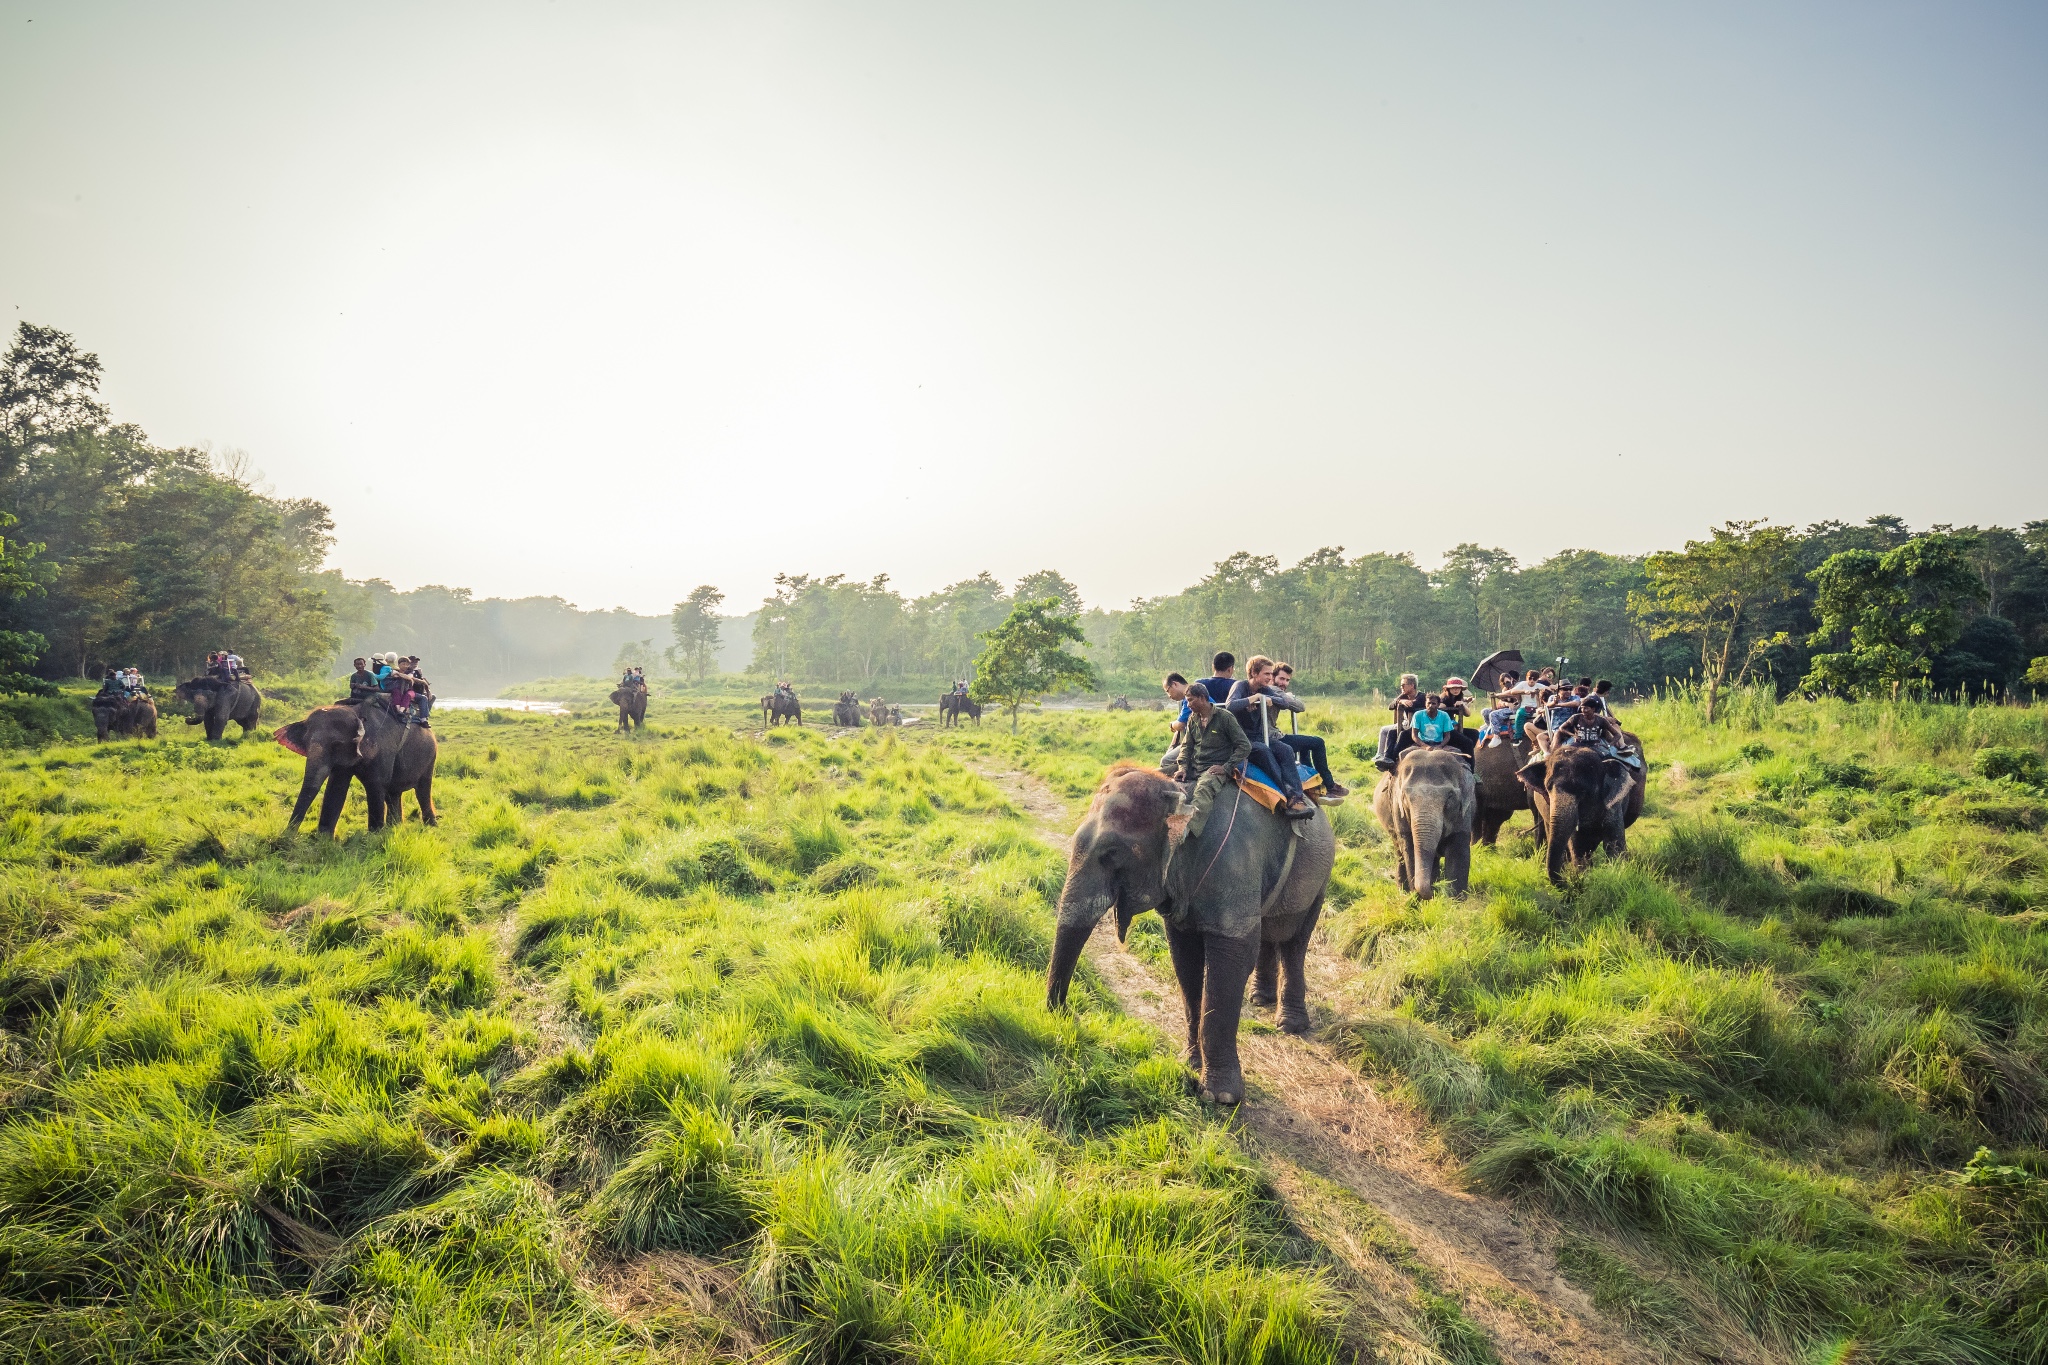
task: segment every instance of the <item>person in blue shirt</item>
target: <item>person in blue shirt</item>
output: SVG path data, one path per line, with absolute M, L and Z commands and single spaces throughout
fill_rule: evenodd
M 1451 738 L 1459 727 L 1461 719 L 1442 707 L 1442 697 L 1437 694 L 1428 694 L 1423 710 L 1414 712 L 1411 723 L 1412 736 L 1416 743 L 1431 748 L 1441 748 L 1450 745 Z
M 1226 703 L 1227 708 L 1251 742 L 1251 757 L 1274 778 L 1287 803 L 1283 814 L 1299 819 L 1313 814 L 1314 808 L 1303 792 L 1295 751 L 1284 742 L 1285 735 L 1273 726 L 1274 711 L 1280 706 L 1278 693 L 1271 686 L 1274 662 L 1264 656 L 1254 656 L 1247 664 L 1248 677 L 1235 683 Z
M 1193 685 L 1202 687 L 1209 695 L 1213 703 L 1220 706 L 1225 705 L 1238 681 L 1234 676 L 1235 656 L 1226 650 L 1213 655 L 1212 664 L 1213 675 Z

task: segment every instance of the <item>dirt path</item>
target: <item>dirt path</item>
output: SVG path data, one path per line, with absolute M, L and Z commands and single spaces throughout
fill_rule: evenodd
M 1429 1316 L 1433 1300 L 1453 1299 L 1505 1362 L 1643 1362 L 1663 1358 L 1598 1313 L 1587 1296 L 1563 1277 L 1556 1258 L 1559 1228 L 1538 1213 L 1461 1190 L 1458 1170 L 1419 1115 L 1385 1097 L 1372 1082 L 1312 1038 L 1293 1038 L 1257 1024 L 1251 1010 L 1239 1043 L 1251 1092 L 1237 1119 L 1300 1225 L 1315 1237 L 1387 1323 L 1442 1349 L 1443 1328 Z M 1118 944 L 1108 916 L 1089 944 L 1088 959 L 1127 1012 L 1151 1024 L 1177 1047 L 1186 1030 L 1178 988 Z M 969 761 L 1025 810 L 1043 840 L 1064 849 L 1075 817 L 1036 776 Z M 1312 1001 L 1320 1025 L 1330 1022 L 1328 1002 L 1339 999 L 1354 972 L 1319 937 L 1310 954 Z M 1708 1354 L 1734 1360 L 1758 1358 L 1739 1343 L 1719 1340 Z M 1385 1313 L 1393 1296 L 1407 1300 L 1408 1312 Z

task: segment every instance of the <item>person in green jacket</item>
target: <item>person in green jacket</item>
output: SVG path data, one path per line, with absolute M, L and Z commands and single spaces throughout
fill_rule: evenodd
M 1234 717 L 1225 709 L 1214 704 L 1205 688 L 1191 686 L 1186 693 L 1189 715 L 1180 750 L 1177 779 L 1183 782 L 1196 778 L 1191 817 L 1183 837 L 1199 837 L 1218 793 L 1243 767 L 1251 753 L 1252 744 Z

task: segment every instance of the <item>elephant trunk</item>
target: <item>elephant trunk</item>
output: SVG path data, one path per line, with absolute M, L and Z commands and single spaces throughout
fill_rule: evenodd
M 1579 817 L 1577 797 L 1568 790 L 1554 789 L 1549 792 L 1546 859 L 1549 878 L 1554 883 L 1562 883 L 1564 863 L 1572 857 L 1571 850 L 1578 831 Z
M 1058 926 L 1047 975 L 1047 1005 L 1050 1010 L 1065 1006 L 1070 984 L 1083 950 L 1093 931 L 1093 925 L 1062 923 Z
M 1439 812 L 1432 809 L 1418 809 L 1412 813 L 1410 824 L 1412 841 L 1411 872 L 1415 893 L 1420 899 L 1428 899 L 1432 897 L 1437 856 L 1441 840 L 1443 823 Z
M 309 763 L 287 827 L 289 833 L 298 833 L 314 799 L 327 777 L 326 771 Z

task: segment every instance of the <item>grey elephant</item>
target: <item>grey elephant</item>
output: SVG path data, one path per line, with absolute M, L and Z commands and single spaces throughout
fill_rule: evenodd
M 1642 769 L 1606 759 L 1593 749 L 1568 744 L 1548 757 L 1529 782 L 1531 802 L 1546 833 L 1546 864 L 1551 881 L 1561 884 L 1567 859 L 1581 870 L 1589 863 L 1595 847 L 1605 847 L 1611 859 L 1626 856 L 1626 831 L 1642 812 L 1645 797 L 1647 758 Z M 1624 743 L 1642 755 L 1642 745 L 1635 735 L 1623 731 Z
M 1204 827 L 1169 852 L 1169 820 L 1184 808 L 1180 786 L 1155 770 L 1120 765 L 1107 774 L 1073 840 L 1047 979 L 1047 1006 L 1062 1007 L 1082 950 L 1105 911 L 1115 909 L 1119 939 L 1139 912 L 1160 909 L 1186 1013 L 1187 1037 L 1183 1059 L 1197 1071 L 1197 1092 L 1212 1103 L 1237 1104 L 1245 1095 L 1236 1039 L 1248 980 L 1263 954 L 1273 965 L 1264 975 L 1270 1001 L 1273 976 L 1279 977 L 1280 1025 L 1291 1033 L 1309 1029 L 1303 958 L 1319 917 L 1335 857 L 1335 837 L 1321 809 L 1308 819 L 1288 822 L 1232 788 L 1219 798 Z
M 186 719 L 186 724 L 203 724 L 208 741 L 218 741 L 223 737 L 226 725 L 231 721 L 240 724 L 244 737 L 258 725 L 262 702 L 261 693 L 244 678 L 231 683 L 203 675 L 177 684 L 175 696 L 193 705 L 194 714 Z
M 296 833 L 324 782 L 326 786 L 317 826 L 322 834 L 334 834 L 345 805 L 351 781 L 360 779 L 366 795 L 368 828 L 374 831 L 402 820 L 401 799 L 406 790 L 414 793 L 424 823 L 438 823 L 432 799 L 432 782 L 439 746 L 431 728 L 405 725 L 379 702 L 354 703 L 315 708 L 305 719 L 280 728 L 275 735 L 279 742 L 307 759 L 302 784 L 287 829 Z
M 1529 794 L 1516 775 L 1532 756 L 1527 745 L 1503 741 L 1497 744 L 1481 743 L 1474 754 L 1474 771 L 1476 798 L 1475 832 L 1480 842 L 1489 847 L 1494 845 L 1501 830 L 1517 811 L 1531 808 Z M 1540 818 L 1537 833 L 1541 837 Z
M 1382 777 L 1372 803 L 1376 817 L 1396 846 L 1399 887 L 1427 900 L 1433 893 L 1440 862 L 1452 896 L 1464 895 L 1469 875 L 1472 829 L 1477 805 L 1475 782 L 1471 769 L 1454 750 L 1417 747 L 1403 751 L 1395 771 Z

